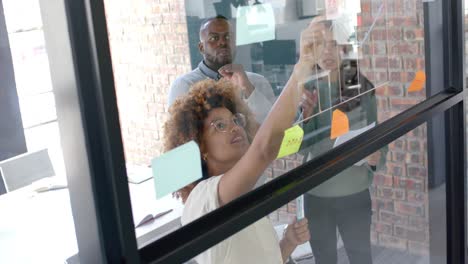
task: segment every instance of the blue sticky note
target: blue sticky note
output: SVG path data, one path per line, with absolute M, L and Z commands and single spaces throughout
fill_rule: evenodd
M 183 187 L 202 178 L 202 173 L 200 151 L 198 145 L 193 140 L 187 143 L 167 152 L 160 156 L 153 159 L 152 162 L 152 168 L 156 193 L 156 198 L 159 199 L 182 188 Z

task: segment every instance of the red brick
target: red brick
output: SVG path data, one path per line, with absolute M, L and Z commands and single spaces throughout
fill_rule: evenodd
M 403 188 L 407 190 L 419 191 L 421 192 L 425 190 L 425 183 L 424 179 L 405 178 L 401 177 L 394 177 L 394 186 L 396 187 Z
M 395 205 L 395 212 L 399 214 L 413 216 L 421 216 L 421 217 L 425 216 L 425 208 L 424 204 L 416 204 L 404 202 L 396 201 L 394 207 Z
M 394 232 L 393 234 L 398 237 L 404 238 L 413 241 L 417 241 L 422 242 L 426 241 L 426 238 L 428 241 L 428 237 L 426 235 L 426 230 L 424 229 L 414 229 L 408 228 L 404 226 L 395 225 L 394 228 Z
M 285 165 L 285 161 L 282 157 L 282 159 L 277 159 L 273 161 L 271 167 L 274 169 L 284 170 L 286 169 Z
M 390 57 L 388 61 L 389 63 L 389 68 L 394 69 L 400 69 L 401 67 L 401 59 L 398 57 L 391 57 L 391 59 Z
M 388 38 L 389 41 L 401 41 L 403 38 L 402 29 L 400 28 L 391 28 L 387 30 Z
M 406 141 L 400 138 L 401 139 L 398 139 L 389 144 L 389 150 L 398 150 L 405 151 L 406 149 Z
M 405 41 L 406 40 L 424 40 L 424 29 L 420 28 L 408 28 L 404 30 Z
M 392 109 L 399 110 L 405 110 L 419 103 L 421 100 L 414 98 L 391 98 L 390 101 L 390 105 Z
M 413 139 L 409 138 L 408 140 L 407 138 L 408 149 L 409 151 L 414 152 L 422 152 L 423 146 L 424 141 L 420 139 Z
M 387 120 L 392 117 L 391 114 L 392 113 L 386 112 L 380 112 L 380 110 L 377 114 L 378 118 L 378 120 L 380 123 L 386 120 Z
M 405 164 L 390 162 L 387 161 L 387 172 L 391 175 L 395 177 L 407 176 L 406 175 L 406 168 Z
M 361 69 L 366 68 L 368 69 L 372 67 L 372 64 L 371 59 L 367 58 L 362 58 L 364 59 L 359 59 L 358 64 L 360 68 Z
M 427 176 L 427 170 L 424 166 L 414 165 L 407 165 L 407 176 L 411 178 L 426 178 Z
M 388 96 L 403 96 L 404 92 L 403 93 L 403 88 L 399 85 L 388 85 L 387 88 L 387 92 Z
M 409 218 L 409 222 L 408 226 L 413 228 L 416 229 L 427 229 L 429 228 L 429 224 L 428 220 L 424 217 L 410 216 Z
M 388 223 L 382 222 L 376 222 L 371 225 L 371 230 L 374 231 L 378 233 L 392 235 L 393 233 L 393 225 Z
M 376 199 L 372 200 L 372 205 L 373 209 L 377 211 L 382 210 L 393 212 L 394 210 L 394 201 L 389 199 L 374 198 Z
M 374 177 L 373 181 L 374 185 L 379 186 L 393 186 L 393 179 L 391 176 L 387 176 L 379 173 L 380 174 L 375 174 Z
M 378 99 L 385 100 L 383 101 L 388 101 L 388 98 L 385 97 L 389 96 L 387 94 L 386 87 L 388 86 L 384 85 L 376 88 L 375 89 L 375 93 Z M 382 98 L 383 97 L 385 98 Z
M 407 240 L 405 239 L 399 238 L 397 237 L 384 234 L 379 234 L 379 245 L 386 247 L 395 249 L 406 250 L 407 248 Z
M 417 62 L 416 58 L 410 58 L 406 57 L 408 58 L 404 58 L 404 67 L 406 70 L 410 70 L 413 71 L 418 70 L 417 66 Z
M 384 29 L 374 29 L 370 34 L 371 40 L 376 41 L 383 40 L 387 40 L 387 31 L 384 27 Z
M 286 170 L 289 171 L 301 165 L 301 162 L 293 160 L 286 160 Z
M 389 223 L 403 225 L 407 225 L 408 223 L 408 216 L 404 215 L 399 215 L 392 212 L 389 212 L 381 210 L 379 213 L 379 220 L 382 221 Z
M 387 98 L 377 98 L 377 106 L 380 112 L 381 111 L 387 111 L 389 110 L 389 106 Z M 379 90 L 378 88 L 377 90 Z
M 401 42 L 397 43 L 389 44 L 389 54 L 394 55 L 413 55 L 418 54 L 419 48 L 419 44 L 416 42 Z
M 417 26 L 418 22 L 417 17 L 399 16 L 401 17 L 390 17 L 388 20 L 388 24 L 386 24 L 390 27 L 397 26 L 402 26 L 406 27 L 413 26 Z
M 388 66 L 388 58 L 386 57 L 377 57 L 373 60 L 375 60 L 375 67 L 378 68 L 382 68 L 386 69 Z
M 401 163 L 405 162 L 406 158 L 406 152 L 398 151 L 391 151 L 390 154 L 391 152 L 392 161 L 396 163 Z
M 361 30 L 367 30 L 374 22 L 375 20 L 375 25 L 378 29 L 379 26 L 385 26 L 385 20 L 383 19 L 378 19 L 376 22 L 374 17 L 368 13 L 361 13 L 362 15 L 362 23 L 363 27 L 361 27 Z
M 424 124 L 420 126 L 407 133 L 407 136 L 420 138 L 424 138 L 426 135 L 426 128 L 425 124 Z M 416 99 L 416 100 L 420 101 L 417 99 Z
M 386 187 L 377 187 L 376 190 L 377 190 L 376 193 L 377 196 L 385 199 L 400 200 L 405 200 L 406 195 L 406 191 L 403 189 L 398 189 Z
M 287 210 L 289 214 L 290 213 L 296 214 L 296 204 L 294 199 L 293 201 L 289 202 L 287 206 Z
M 426 203 L 428 202 L 427 198 L 427 194 L 426 192 L 416 191 L 408 191 L 408 199 L 407 197 L 408 202 L 418 204 Z

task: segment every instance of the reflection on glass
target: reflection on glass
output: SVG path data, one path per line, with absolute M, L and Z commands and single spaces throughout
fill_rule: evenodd
M 304 202 L 303 208 L 295 208 L 296 202 L 292 201 L 279 210 L 270 214 L 269 218 L 273 222 L 276 235 L 280 238 L 287 223 L 277 221 L 279 217 L 286 217 L 286 213 L 296 214 L 302 210 L 307 218 L 311 237 L 310 241 L 299 246 L 292 252 L 292 258 L 299 263 L 445 263 L 446 257 L 442 250 L 445 246 L 446 229 L 439 224 L 445 222 L 445 179 L 438 177 L 437 184 L 430 183 L 428 175 L 426 125 L 424 124 L 392 142 L 380 150 L 314 188 L 303 194 Z M 256 232 L 247 228 L 242 231 Z M 215 247 L 223 247 L 222 242 Z
M 262 123 L 292 74 L 301 50 L 300 34 L 318 15 L 323 17 L 324 28 L 310 49 L 318 56 L 303 84 L 305 88 L 301 107 L 296 108 L 297 116 L 295 120 L 306 132 L 301 152 L 274 161 L 265 171 L 259 184 L 278 176 L 333 148 L 336 139 L 373 123 L 378 124 L 425 99 L 424 82 L 416 73 L 424 72 L 424 32 L 423 9 L 420 1 L 355 0 L 351 1 L 304 0 L 300 1 L 275 0 L 255 1 L 222 1 L 214 2 L 201 1 L 126 3 L 117 4 L 106 0 L 106 9 L 118 103 L 127 164 L 132 176 L 143 175 L 148 178 L 150 160 L 163 154 L 165 133 L 163 126 L 168 117 L 168 109 L 178 97 L 186 94 L 196 82 L 207 79 L 217 80 L 224 79 L 237 85 L 239 95 L 253 113 L 256 121 Z M 170 229 L 161 220 L 136 229 L 137 236 L 146 235 L 155 239 L 164 234 L 159 230 L 174 230 L 184 207 L 174 199 L 168 198 L 177 205 L 174 213 L 163 219 L 170 218 Z M 275 225 L 284 224 L 295 217 L 295 206 L 292 202 L 269 216 Z M 148 187 L 148 197 L 131 199 L 151 202 L 151 209 L 158 211 L 161 203 L 154 198 L 153 187 Z M 132 186 L 153 185 L 152 180 L 134 179 Z M 252 35 L 241 46 L 237 41 L 254 31 L 264 33 Z M 417 78 L 419 87 L 416 91 L 408 90 Z M 259 16 L 246 15 L 243 10 L 255 10 Z M 153 225 L 162 226 L 157 232 L 149 232 Z M 134 206 L 144 207 L 137 201 Z M 238 26 L 244 20 L 246 25 Z

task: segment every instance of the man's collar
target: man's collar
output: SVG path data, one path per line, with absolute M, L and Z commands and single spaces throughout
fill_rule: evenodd
M 211 79 L 213 79 L 217 81 L 223 77 L 218 73 L 219 72 L 213 70 L 206 65 L 203 60 L 199 63 L 198 67 L 202 73 L 206 76 Z

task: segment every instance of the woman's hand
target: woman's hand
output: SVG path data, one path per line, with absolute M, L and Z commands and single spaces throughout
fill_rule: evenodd
M 294 70 L 296 77 L 297 81 L 300 83 L 304 82 L 313 72 L 314 68 L 317 64 L 323 50 L 324 46 L 324 35 L 326 30 L 327 30 L 324 24 L 319 22 L 325 19 L 322 17 L 318 17 L 313 19 L 307 28 L 301 32 L 300 45 L 300 53 L 299 60 L 296 65 Z
M 317 90 L 315 88 L 312 92 L 306 89 L 304 89 L 300 106 L 302 110 L 303 118 L 306 119 L 313 115 L 314 113 L 314 108 L 317 106 L 318 100 Z

